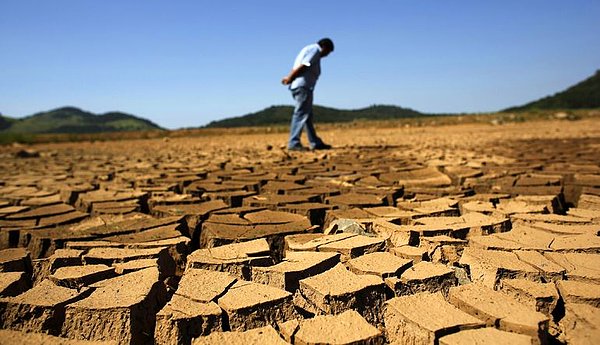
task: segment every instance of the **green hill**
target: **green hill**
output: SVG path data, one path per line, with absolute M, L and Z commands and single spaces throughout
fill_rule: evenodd
M 411 109 L 394 106 L 384 105 L 376 105 L 362 109 L 350 110 L 343 110 L 315 105 L 313 109 L 316 119 L 320 123 L 332 123 L 349 122 L 362 119 L 371 120 L 380 120 L 424 116 L 424 114 Z M 225 128 L 251 126 L 285 125 L 290 124 L 293 107 L 289 106 L 272 106 L 261 111 L 245 115 L 212 122 L 205 126 L 208 128 Z
M 536 109 L 577 109 L 596 108 L 600 107 L 600 69 L 594 75 L 583 81 L 563 91 L 526 104 L 521 106 L 513 107 L 503 110 L 506 111 L 533 110 Z
M 8 117 L 4 116 L 0 114 L 0 131 L 7 129 L 10 127 L 11 127 L 12 123 L 14 123 L 15 119 Z
M 100 115 L 98 115 L 73 107 L 64 107 L 45 112 L 41 112 L 33 115 L 18 119 L 3 117 L 0 120 L 0 133 L 96 133 L 103 132 L 126 131 L 161 130 L 163 129 L 151 121 L 128 114 L 117 112 L 111 112 Z

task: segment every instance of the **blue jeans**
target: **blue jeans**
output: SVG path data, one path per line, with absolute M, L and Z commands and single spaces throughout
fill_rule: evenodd
M 301 146 L 301 140 L 300 140 L 303 128 L 307 130 L 306 131 L 310 147 L 313 148 L 323 144 L 322 140 L 317 135 L 313 123 L 313 91 L 306 88 L 301 87 L 291 90 L 294 99 L 296 103 L 292 117 L 290 129 L 290 135 L 288 144 L 288 148 Z

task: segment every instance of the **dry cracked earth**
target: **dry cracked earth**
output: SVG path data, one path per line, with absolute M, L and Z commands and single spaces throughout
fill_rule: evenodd
M 0 163 L 0 344 L 444 344 L 593 344 L 600 338 L 600 126 L 596 120 L 538 122 L 503 125 L 462 125 L 429 128 L 343 129 L 324 131 L 321 136 L 335 148 L 328 151 L 288 153 L 280 148 L 286 135 L 278 134 L 37 145 L 30 147 L 3 147 Z

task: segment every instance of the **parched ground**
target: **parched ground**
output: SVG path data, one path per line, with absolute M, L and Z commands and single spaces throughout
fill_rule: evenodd
M 595 118 L 576 121 L 544 121 L 499 125 L 479 124 L 427 127 L 369 128 L 338 128 L 319 133 L 334 149 L 314 152 L 286 152 L 286 134 L 230 135 L 144 140 L 69 143 L 2 147 L 0 153 L 0 344 L 87 344 L 98 343 L 139 344 L 328 344 L 495 344 L 596 343 L 600 335 L 600 125 Z

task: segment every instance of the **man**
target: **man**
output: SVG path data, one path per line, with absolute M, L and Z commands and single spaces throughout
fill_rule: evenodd
M 330 145 L 324 143 L 317 135 L 313 123 L 313 92 L 318 78 L 320 74 L 320 59 L 330 54 L 334 49 L 334 45 L 331 39 L 327 38 L 322 38 L 318 43 L 309 45 L 303 48 L 295 59 L 294 65 L 290 74 L 282 79 L 282 84 L 288 85 L 296 104 L 292 117 L 290 129 L 290 135 L 288 145 L 288 150 L 305 151 L 306 149 L 301 143 L 300 139 L 303 128 L 305 128 L 311 150 L 316 150 L 331 149 Z

